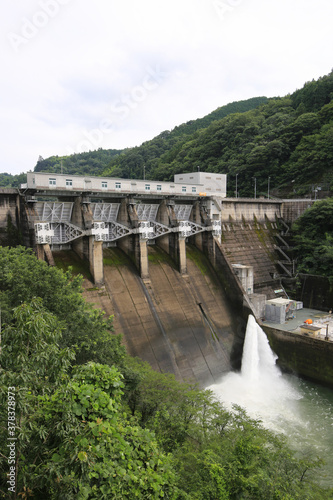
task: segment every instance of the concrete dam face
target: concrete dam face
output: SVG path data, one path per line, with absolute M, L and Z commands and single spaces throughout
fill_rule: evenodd
M 193 380 L 204 386 L 214 383 L 224 374 L 229 371 L 240 362 L 244 330 L 243 320 L 232 307 L 205 255 L 192 245 L 187 245 L 187 275 L 181 275 L 168 255 L 155 245 L 148 247 L 150 280 L 142 280 L 131 260 L 118 248 L 104 249 L 104 274 L 105 286 L 97 289 L 86 279 L 84 295 L 87 301 L 104 310 L 107 315 L 114 315 L 114 332 L 122 334 L 128 353 L 146 361 L 157 371 L 174 373 L 178 380 Z M 55 253 L 56 260 L 63 259 L 65 252 Z

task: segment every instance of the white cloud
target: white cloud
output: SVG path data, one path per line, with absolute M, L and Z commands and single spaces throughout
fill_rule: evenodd
M 1 99 L 2 171 L 16 173 L 34 168 L 38 156 L 62 155 L 78 149 L 100 147 L 121 148 L 133 146 L 181 123 L 202 116 L 231 101 L 262 95 L 284 95 L 301 87 L 305 82 L 328 73 L 331 69 L 332 36 L 330 23 L 333 11 L 331 0 L 295 0 L 291 3 L 284 0 L 193 0 L 144 0 L 137 2 L 130 0 L 98 0 L 93 3 L 86 0 L 19 0 L 8 4 L 0 17 L 0 27 L 5 36 L 1 40 L 2 58 Z

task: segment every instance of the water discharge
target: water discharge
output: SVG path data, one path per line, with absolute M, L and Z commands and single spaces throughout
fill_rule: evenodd
M 222 378 L 220 382 L 210 387 L 229 410 L 235 404 L 244 408 L 250 417 L 261 420 L 265 427 L 275 432 L 285 434 L 291 447 L 300 453 L 305 453 L 313 458 L 320 456 L 326 460 L 325 472 L 328 484 L 333 487 L 333 391 L 302 380 L 295 376 L 282 374 L 276 364 L 277 357 L 270 348 L 266 335 L 256 322 L 253 316 L 249 316 L 243 349 L 242 366 L 240 373 L 231 372 Z

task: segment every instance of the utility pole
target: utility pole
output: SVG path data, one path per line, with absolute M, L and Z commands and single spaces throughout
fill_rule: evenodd
M 143 180 L 145 180 L 145 164 L 143 167 Z
M 237 181 L 238 173 L 236 173 L 236 198 L 238 198 L 238 188 Z

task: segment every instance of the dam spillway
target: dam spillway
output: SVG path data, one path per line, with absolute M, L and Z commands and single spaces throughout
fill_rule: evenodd
M 218 375 L 232 368 L 239 368 L 247 315 L 251 312 L 262 318 L 264 298 L 284 294 L 280 281 L 281 270 L 291 277 L 293 263 L 284 249 L 288 244 L 279 233 L 278 220 L 289 231 L 289 226 L 309 204 L 308 200 L 227 199 L 221 174 L 200 173 L 199 184 L 194 185 L 194 174 L 189 174 L 190 185 L 184 176 L 173 183 L 154 183 L 142 181 L 107 179 L 40 173 L 30 173 L 27 184 L 16 190 L 0 192 L 0 235 L 3 241 L 16 230 L 17 240 L 34 249 L 38 258 L 54 265 L 58 254 L 70 254 L 77 270 L 87 276 L 86 297 L 114 317 L 115 331 L 122 334 L 129 353 L 147 360 L 157 370 L 173 372 L 180 379 L 197 380 L 202 385 L 212 384 Z M 202 264 L 205 257 L 213 273 L 202 272 Z M 198 248 L 200 257 L 196 258 L 191 249 L 193 244 Z M 212 176 L 222 182 L 221 186 L 212 181 Z
M 101 288 L 95 287 L 86 279 L 84 295 L 86 300 L 105 311 L 108 316 L 114 315 L 114 332 L 121 333 L 128 353 L 133 356 L 137 356 L 146 361 L 157 371 L 173 373 L 180 380 L 193 380 L 204 386 L 213 383 L 232 368 L 232 360 L 237 358 L 237 342 L 240 324 L 230 303 L 204 255 L 189 244 L 187 251 L 188 271 L 187 275 L 181 275 L 168 255 L 156 246 L 149 246 L 150 280 L 142 280 L 128 257 L 118 248 L 104 249 L 104 265 L 105 285 Z M 58 261 L 65 252 L 60 252 L 55 256 Z

